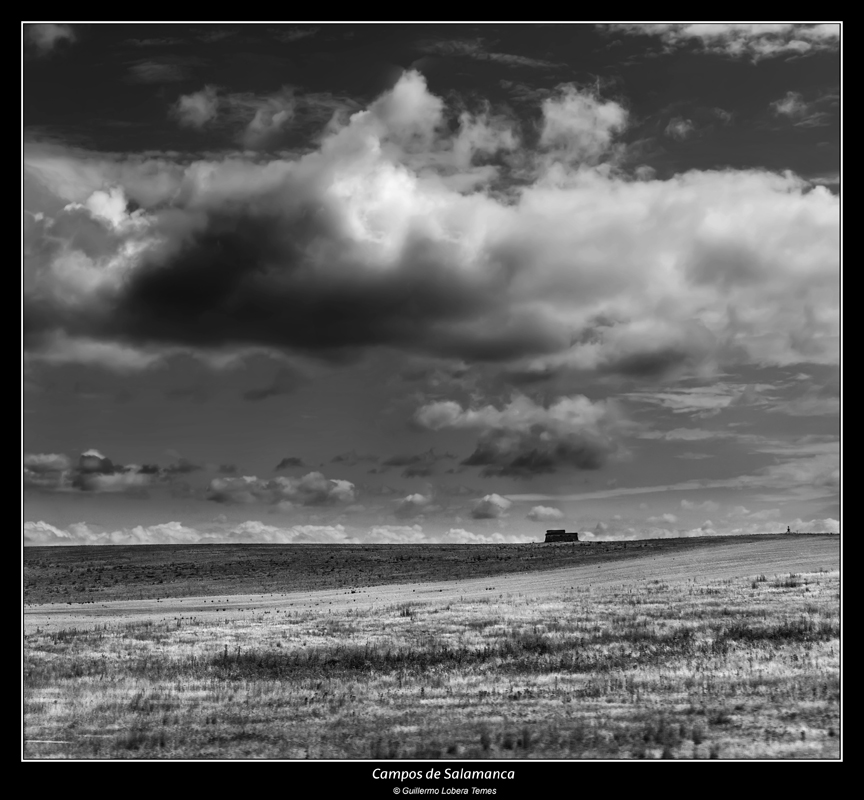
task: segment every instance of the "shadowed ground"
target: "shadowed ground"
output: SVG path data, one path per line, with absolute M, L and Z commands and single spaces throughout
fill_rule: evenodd
M 523 594 L 542 600 L 576 587 L 624 585 L 646 580 L 683 581 L 695 578 L 706 580 L 800 571 L 833 570 L 839 569 L 839 536 L 800 535 L 791 536 L 721 537 L 706 539 L 671 540 L 687 546 L 669 547 L 670 540 L 659 540 L 666 547 L 650 547 L 654 542 L 630 542 L 631 548 L 601 551 L 600 545 L 545 545 L 546 552 L 560 561 L 570 558 L 584 562 L 556 569 L 516 572 L 510 557 L 502 566 L 514 571 L 449 580 L 423 580 L 415 582 L 393 582 L 375 586 L 232 594 L 215 594 L 219 584 L 201 583 L 201 595 L 112 601 L 80 604 L 50 603 L 25 606 L 25 631 L 57 629 L 149 620 L 162 621 L 193 616 L 200 621 L 249 619 L 278 611 L 367 609 L 409 602 L 439 601 L 445 602 Z M 421 574 L 427 574 L 437 567 L 440 576 L 454 548 L 442 547 L 443 554 L 434 561 L 434 547 L 422 547 L 427 552 L 418 556 Z M 383 561 L 390 546 L 373 548 L 380 562 L 394 564 L 393 579 L 412 567 L 401 560 Z M 469 561 L 477 550 L 499 548 L 488 546 L 464 548 L 464 557 L 482 573 L 482 566 L 499 566 L 495 561 Z M 154 550 L 162 551 L 163 569 L 166 548 L 123 548 L 125 558 L 133 559 L 139 550 L 148 560 Z M 328 553 L 344 564 L 356 554 L 347 548 L 327 548 Z M 242 547 L 229 549 L 235 558 L 258 548 Z M 529 570 L 545 560 L 524 560 L 523 570 Z M 295 546 L 311 562 L 305 546 Z M 236 585 L 244 585 L 242 568 Z M 65 558 L 77 555 L 66 548 Z M 86 553 L 78 555 L 79 568 Z M 211 550 L 210 546 L 199 546 L 196 550 Z M 408 548 L 391 548 L 398 553 Z M 545 549 L 540 544 L 530 549 Z
M 621 559 L 648 558 L 663 554 L 740 544 L 804 540 L 782 536 L 704 537 L 568 544 L 476 545 L 193 545 L 66 547 L 27 547 L 24 552 L 24 604 L 103 602 L 113 600 L 266 593 L 326 589 L 347 589 L 378 585 L 449 580 L 547 570 L 557 567 L 597 564 Z

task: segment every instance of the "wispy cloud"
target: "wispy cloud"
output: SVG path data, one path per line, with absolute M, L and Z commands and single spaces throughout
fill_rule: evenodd
M 755 62 L 778 57 L 798 57 L 826 51 L 835 51 L 839 48 L 840 24 L 753 23 L 614 23 L 606 28 L 613 34 L 641 35 L 658 37 L 664 45 L 665 52 L 671 53 L 684 48 L 689 48 L 701 52 L 733 58 L 745 58 Z
M 242 395 L 244 400 L 252 402 L 259 402 L 274 397 L 282 396 L 293 393 L 307 382 L 305 375 L 296 369 L 282 366 L 267 385 L 245 391 Z
M 680 117 L 673 117 L 668 123 L 664 131 L 668 137 L 681 141 L 691 137 L 695 130 L 695 126 L 691 120 Z
M 66 24 L 40 23 L 27 26 L 25 35 L 26 39 L 36 50 L 40 56 L 48 56 L 61 45 L 74 43 L 77 38 L 73 28 Z
M 831 125 L 833 114 L 825 109 L 825 104 L 834 100 L 838 96 L 831 94 L 807 103 L 800 92 L 789 91 L 784 97 L 772 102 L 770 107 L 776 116 L 789 118 L 796 127 L 810 128 Z
M 200 58 L 192 56 L 184 56 L 166 55 L 159 58 L 142 59 L 128 63 L 128 79 L 134 83 L 155 84 L 162 84 L 182 82 L 191 79 L 196 69 L 201 67 L 204 63 Z
M 560 68 L 565 65 L 544 59 L 494 51 L 493 44 L 482 38 L 462 39 L 427 41 L 418 42 L 415 47 L 422 52 L 433 55 L 453 57 L 460 57 L 502 64 L 509 67 L 548 70 Z

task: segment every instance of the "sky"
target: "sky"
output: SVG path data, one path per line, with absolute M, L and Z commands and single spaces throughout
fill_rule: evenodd
M 23 528 L 27 545 L 245 542 L 450 543 L 542 541 L 546 528 L 579 531 L 588 540 L 839 530 L 841 445 L 840 26 L 836 24 L 32 24 L 22 24 L 23 126 L 22 340 Z

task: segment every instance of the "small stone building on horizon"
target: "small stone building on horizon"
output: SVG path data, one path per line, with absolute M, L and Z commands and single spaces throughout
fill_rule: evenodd
M 557 529 L 555 530 L 547 530 L 544 543 L 561 542 L 577 542 L 579 541 L 577 532 L 567 532 L 563 529 Z

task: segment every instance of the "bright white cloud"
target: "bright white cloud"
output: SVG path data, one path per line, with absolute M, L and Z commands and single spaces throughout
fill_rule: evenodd
M 478 534 L 461 528 L 453 528 L 438 532 L 426 532 L 421 525 L 378 525 L 365 528 L 347 528 L 343 525 L 298 525 L 282 527 L 251 520 L 238 524 L 224 522 L 194 528 L 175 521 L 148 526 L 138 526 L 110 531 L 82 522 L 59 528 L 43 521 L 26 521 L 23 526 L 24 544 L 28 546 L 62 545 L 199 544 L 251 543 L 294 544 L 449 544 L 513 543 L 526 541 L 526 536 L 504 535 L 498 532 Z
M 537 505 L 531 509 L 526 516 L 530 520 L 540 522 L 548 522 L 561 520 L 564 516 L 563 512 L 559 509 L 551 507 Z
M 605 102 L 588 93 L 569 87 L 557 96 L 544 100 L 542 107 L 543 118 L 540 140 L 541 147 L 547 150 L 554 159 L 576 164 L 595 163 L 610 150 L 614 136 L 626 127 L 628 116 L 627 111 L 615 101 Z

